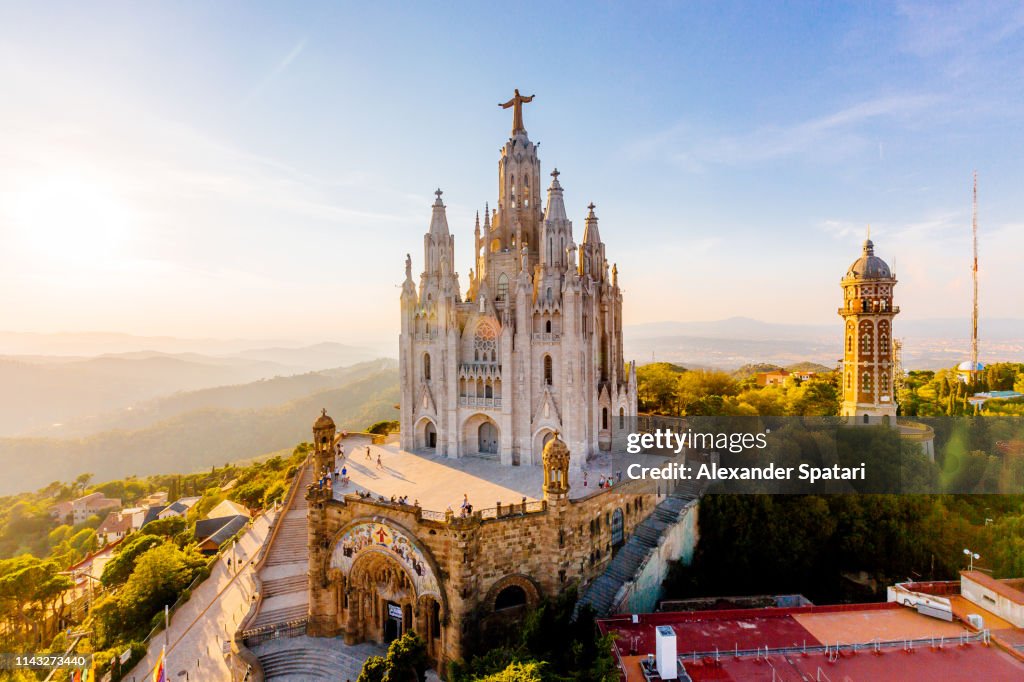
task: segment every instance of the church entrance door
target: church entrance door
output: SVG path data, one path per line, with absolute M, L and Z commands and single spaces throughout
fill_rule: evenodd
M 483 453 L 496 454 L 498 451 L 498 430 L 496 426 L 493 422 L 487 421 L 480 425 L 478 433 L 479 452 Z
M 432 422 L 427 424 L 425 432 L 425 443 L 426 447 L 432 449 L 436 448 L 437 436 L 436 428 Z
M 397 639 L 402 635 L 403 625 L 403 612 L 401 606 L 392 602 L 386 602 L 386 618 L 384 624 L 384 642 L 389 643 Z

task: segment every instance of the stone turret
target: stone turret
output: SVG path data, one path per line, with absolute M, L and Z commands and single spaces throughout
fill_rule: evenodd
M 550 500 L 563 499 L 568 496 L 569 488 L 569 481 L 568 477 L 570 458 L 570 450 L 566 444 L 559 436 L 557 431 L 543 448 L 544 485 L 543 487 L 545 499 Z
M 333 461 L 336 426 L 332 418 L 328 416 L 324 407 L 321 414 L 313 424 L 314 456 L 316 464 L 316 471 L 318 475 L 324 466 L 329 466 Z

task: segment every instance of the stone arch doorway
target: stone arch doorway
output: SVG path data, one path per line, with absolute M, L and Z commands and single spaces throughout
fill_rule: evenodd
M 464 454 L 480 454 L 491 455 L 498 454 L 500 449 L 500 430 L 497 424 L 492 418 L 485 414 L 478 413 L 468 418 L 463 427 L 463 434 Z
M 438 440 L 438 434 L 436 426 L 433 420 L 428 417 L 423 417 L 417 425 L 415 447 L 418 449 L 436 449 Z
M 517 627 L 529 609 L 536 607 L 540 601 L 540 592 L 533 580 L 523 574 L 511 574 L 499 579 L 489 589 L 481 605 L 485 613 L 482 623 L 482 629 L 485 635 L 494 635 L 513 627 Z
M 512 584 L 502 589 L 495 598 L 494 611 L 502 611 L 527 605 L 527 596 L 525 591 L 520 585 Z
M 538 464 L 541 460 L 544 446 L 554 438 L 555 431 L 551 428 L 544 427 L 538 430 L 534 436 L 533 441 L 533 461 Z
M 394 558 L 383 552 L 369 551 L 357 557 L 348 575 L 348 603 L 349 621 L 347 630 L 356 632 L 359 640 L 367 640 L 387 644 L 414 629 L 413 606 L 417 601 L 413 577 Z
M 478 428 L 478 449 L 480 453 L 497 454 L 498 450 L 498 441 L 499 435 L 497 425 L 492 421 L 489 420 L 482 423 Z

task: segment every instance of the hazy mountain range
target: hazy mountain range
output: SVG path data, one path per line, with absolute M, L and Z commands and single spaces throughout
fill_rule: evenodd
M 323 407 L 327 409 L 341 429 L 357 430 L 383 419 L 397 419 L 398 384 L 396 363 L 392 360 L 379 360 L 346 368 L 177 394 L 143 403 L 132 409 L 97 416 L 68 425 L 68 433 L 89 434 L 73 437 L 34 437 L 0 438 L 0 467 L 6 473 L 0 480 L 0 495 L 38 488 L 54 480 L 70 480 L 82 472 L 93 473 L 99 481 L 133 475 L 192 471 L 293 446 L 309 438 L 311 425 Z
M 378 357 L 369 350 L 330 343 L 297 348 L 260 348 L 243 350 L 230 355 L 216 356 L 191 352 L 133 350 L 95 356 L 26 354 L 0 356 L 0 436 L 35 433 L 42 429 L 69 422 L 76 422 L 133 406 L 140 402 L 182 391 L 237 384 L 348 365 Z
M 663 322 L 627 326 L 624 330 L 625 354 L 642 364 L 653 360 L 674 362 L 689 367 L 708 367 L 731 370 L 743 365 L 762 362 L 784 366 L 801 361 L 811 361 L 834 367 L 842 354 L 841 328 L 837 325 L 808 325 L 775 323 L 740 317 L 722 320 L 697 322 Z M 897 317 L 896 334 L 904 343 L 904 367 L 912 369 L 933 369 L 952 366 L 967 358 L 969 350 L 969 322 L 962 319 L 901 320 Z M 1024 361 L 1024 319 L 983 319 L 979 322 L 980 336 L 980 355 L 983 362 L 1004 361 Z

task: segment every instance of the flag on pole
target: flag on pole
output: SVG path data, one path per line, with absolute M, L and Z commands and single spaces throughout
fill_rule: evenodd
M 154 672 L 153 682 L 167 682 L 167 679 L 165 671 L 165 660 L 166 647 L 163 647 L 155 667 Z

